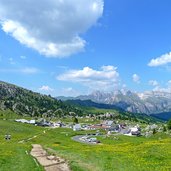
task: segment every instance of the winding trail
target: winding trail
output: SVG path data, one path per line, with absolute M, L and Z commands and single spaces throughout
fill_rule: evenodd
M 37 144 L 34 144 L 32 145 L 33 147 L 30 154 L 38 161 L 38 163 L 44 167 L 45 171 L 70 171 L 69 167 L 66 161 L 63 159 L 59 157 L 52 155 L 48 155 L 48 153 L 43 149 L 41 145 Z
M 44 134 L 47 134 L 45 133 L 51 129 L 46 129 L 48 130 L 44 130 L 43 132 L 33 136 L 29 138 L 18 141 L 18 143 L 25 143 L 40 136 Z
M 63 159 L 54 155 L 49 155 L 46 150 L 43 149 L 41 145 L 37 144 L 33 144 L 32 147 L 33 145 L 32 151 L 31 149 L 30 155 L 34 157 L 33 158 L 37 166 L 42 165 L 44 167 L 45 171 L 70 171 L 69 167 L 66 161 Z M 40 136 L 47 133 L 50 129 L 46 129 L 48 130 L 44 130 L 43 132 L 33 136 L 29 138 L 18 141 L 18 143 L 27 143 L 27 142 Z M 26 154 L 28 155 L 28 153 L 26 150 Z

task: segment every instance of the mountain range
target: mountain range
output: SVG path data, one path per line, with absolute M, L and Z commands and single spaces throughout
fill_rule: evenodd
M 75 99 L 86 100 L 91 100 L 94 102 L 102 104 L 106 104 L 113 105 L 125 111 L 131 112 L 134 113 L 142 113 L 150 115 L 155 114 L 157 114 L 157 116 L 162 115 L 161 113 L 166 113 L 164 114 L 170 117 L 171 109 L 171 93 L 163 91 L 149 91 L 142 93 L 138 93 L 130 91 L 116 90 L 118 91 L 110 92 L 106 92 L 96 91 L 88 95 L 82 95 L 77 97 L 71 98 L 71 97 L 68 99 L 77 100 Z M 66 96 L 64 99 L 60 97 L 58 98 L 62 100 L 67 99 Z
M 94 92 L 89 95 L 79 96 L 75 98 L 71 97 L 67 98 L 60 97 L 56 98 L 31 91 L 15 85 L 0 81 L 0 111 L 9 110 L 21 115 L 34 116 L 42 117 L 43 116 L 51 116 L 56 115 L 60 116 L 63 115 L 67 115 L 72 112 L 73 112 L 79 115 L 87 114 L 90 111 L 83 107 L 91 108 L 106 109 L 110 109 L 122 112 L 126 111 L 131 113 L 146 114 L 150 115 L 155 114 L 154 116 L 159 118 L 166 119 L 171 118 L 171 93 L 161 92 L 147 92 L 143 94 L 140 94 L 129 91 L 117 91 L 109 93 L 106 93 L 98 91 Z M 164 114 L 158 114 L 162 112 Z M 132 116 L 130 113 L 130 117 Z M 163 118 L 159 116 L 165 117 Z

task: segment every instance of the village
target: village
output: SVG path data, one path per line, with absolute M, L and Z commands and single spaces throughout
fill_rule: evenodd
M 132 136 L 137 137 L 142 136 L 149 137 L 156 133 L 157 132 L 161 132 L 163 131 L 163 127 L 156 124 L 153 124 L 143 125 L 139 123 L 113 119 L 109 119 L 111 118 L 111 114 L 107 113 L 105 115 L 106 117 L 107 115 L 106 120 L 99 120 L 98 123 L 92 123 L 87 121 L 92 121 L 92 117 L 90 116 L 82 117 L 76 116 L 78 117 L 74 117 L 74 122 L 70 122 L 62 121 L 60 119 L 57 121 L 49 121 L 45 118 L 41 118 L 37 120 L 31 119 L 33 120 L 20 119 L 16 119 L 15 122 L 19 122 L 25 124 L 31 124 L 37 126 L 45 127 L 50 128 L 66 128 L 71 129 L 74 131 L 83 131 L 83 135 L 81 135 L 73 137 L 73 140 L 83 143 L 92 144 L 97 144 L 101 142 L 98 140 L 98 136 L 102 136 L 107 137 L 113 136 L 116 140 L 118 135 Z M 79 123 L 78 120 L 84 120 L 88 123 L 81 122 L 83 123 Z M 87 131 L 91 131 L 94 133 L 88 134 L 86 133 Z M 71 119 L 73 120 L 72 116 Z M 85 130 L 85 134 L 84 133 Z

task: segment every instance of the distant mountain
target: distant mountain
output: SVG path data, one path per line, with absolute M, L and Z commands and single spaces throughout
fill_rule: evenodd
M 15 85 L 0 81 L 0 110 L 7 110 L 9 109 L 14 112 L 21 115 L 36 116 L 40 116 L 44 115 L 49 116 L 56 114 L 57 115 L 64 115 L 69 113 L 70 112 L 74 112 L 80 115 L 81 111 L 66 103 L 51 97 L 51 96 L 44 95 L 37 93 L 31 91 L 17 86 Z
M 124 120 L 128 120 L 144 122 L 148 123 L 153 122 L 159 122 L 164 119 L 157 118 L 156 120 L 156 117 L 152 117 L 146 114 L 142 114 L 127 112 L 122 109 L 117 107 L 118 106 L 107 104 L 103 104 L 94 102 L 90 100 L 71 99 L 73 100 L 69 100 L 65 101 L 65 102 L 83 110 L 85 114 L 95 114 L 99 115 L 107 114 L 108 112 L 109 116 L 111 113 L 114 114 L 114 118 L 116 118 Z
M 93 107 L 101 109 L 113 109 L 121 111 L 122 111 L 124 110 L 114 105 L 108 104 L 103 104 L 94 102 L 90 100 L 86 100 L 74 99 L 76 100 L 72 99 L 70 100 L 66 100 L 66 102 L 73 105 L 77 105 L 85 107 Z
M 82 100 L 69 100 L 64 102 L 50 96 L 39 94 L 41 93 L 36 93 L 26 89 L 19 87 L 15 85 L 0 81 L 0 112 L 3 113 L 2 111 L 8 111 L 7 114 L 11 111 L 20 115 L 26 116 L 41 117 L 46 116 L 44 117 L 59 116 L 63 116 L 73 112 L 77 114 L 77 115 L 90 114 L 93 109 L 93 113 L 97 109 L 98 113 L 103 113 L 107 112 L 108 109 L 112 109 L 118 116 L 119 117 L 123 119 L 140 120 L 144 122 L 150 122 L 154 120 L 153 118 L 146 115 L 140 115 L 127 112 L 123 112 L 123 110 L 119 107 L 118 106 L 120 105 L 108 104 L 101 104 L 94 102 L 90 100 L 80 101 Z M 107 109 L 106 111 L 103 109 Z M 103 97 L 103 95 L 100 96 Z M 88 95 L 87 98 L 89 98 Z
M 89 95 L 79 96 L 73 99 L 87 100 L 91 100 L 94 102 L 104 104 L 108 104 L 113 105 L 126 111 L 132 112 L 135 113 L 156 114 L 164 113 L 165 112 L 171 112 L 171 93 L 167 92 L 156 91 L 152 91 L 141 93 L 137 93 L 129 91 L 122 91 L 118 90 L 116 91 L 107 93 L 98 91 L 96 91 Z M 170 117 L 170 115 L 166 115 L 168 116 L 169 119 Z

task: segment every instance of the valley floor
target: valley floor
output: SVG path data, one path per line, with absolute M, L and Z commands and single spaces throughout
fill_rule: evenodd
M 72 140 L 72 137 L 78 135 L 85 134 L 85 132 L 74 132 L 70 129 L 59 128 L 53 129 L 48 129 L 41 127 L 34 126 L 20 123 L 16 123 L 12 121 L 0 120 L 0 171 L 15 171 L 13 170 L 22 171 L 22 170 L 29 171 L 43 171 L 44 169 L 41 165 L 37 165 L 33 158 L 30 154 L 32 148 L 32 144 L 39 144 L 51 154 L 58 156 L 67 160 L 72 171 L 133 171 L 171 171 L 171 139 L 170 135 L 159 133 L 149 138 L 141 137 L 129 137 L 121 135 L 116 139 L 112 136 L 108 137 L 97 137 L 103 143 L 100 145 L 91 145 L 79 143 Z M 11 140 L 5 140 L 3 135 L 7 134 L 11 134 Z

